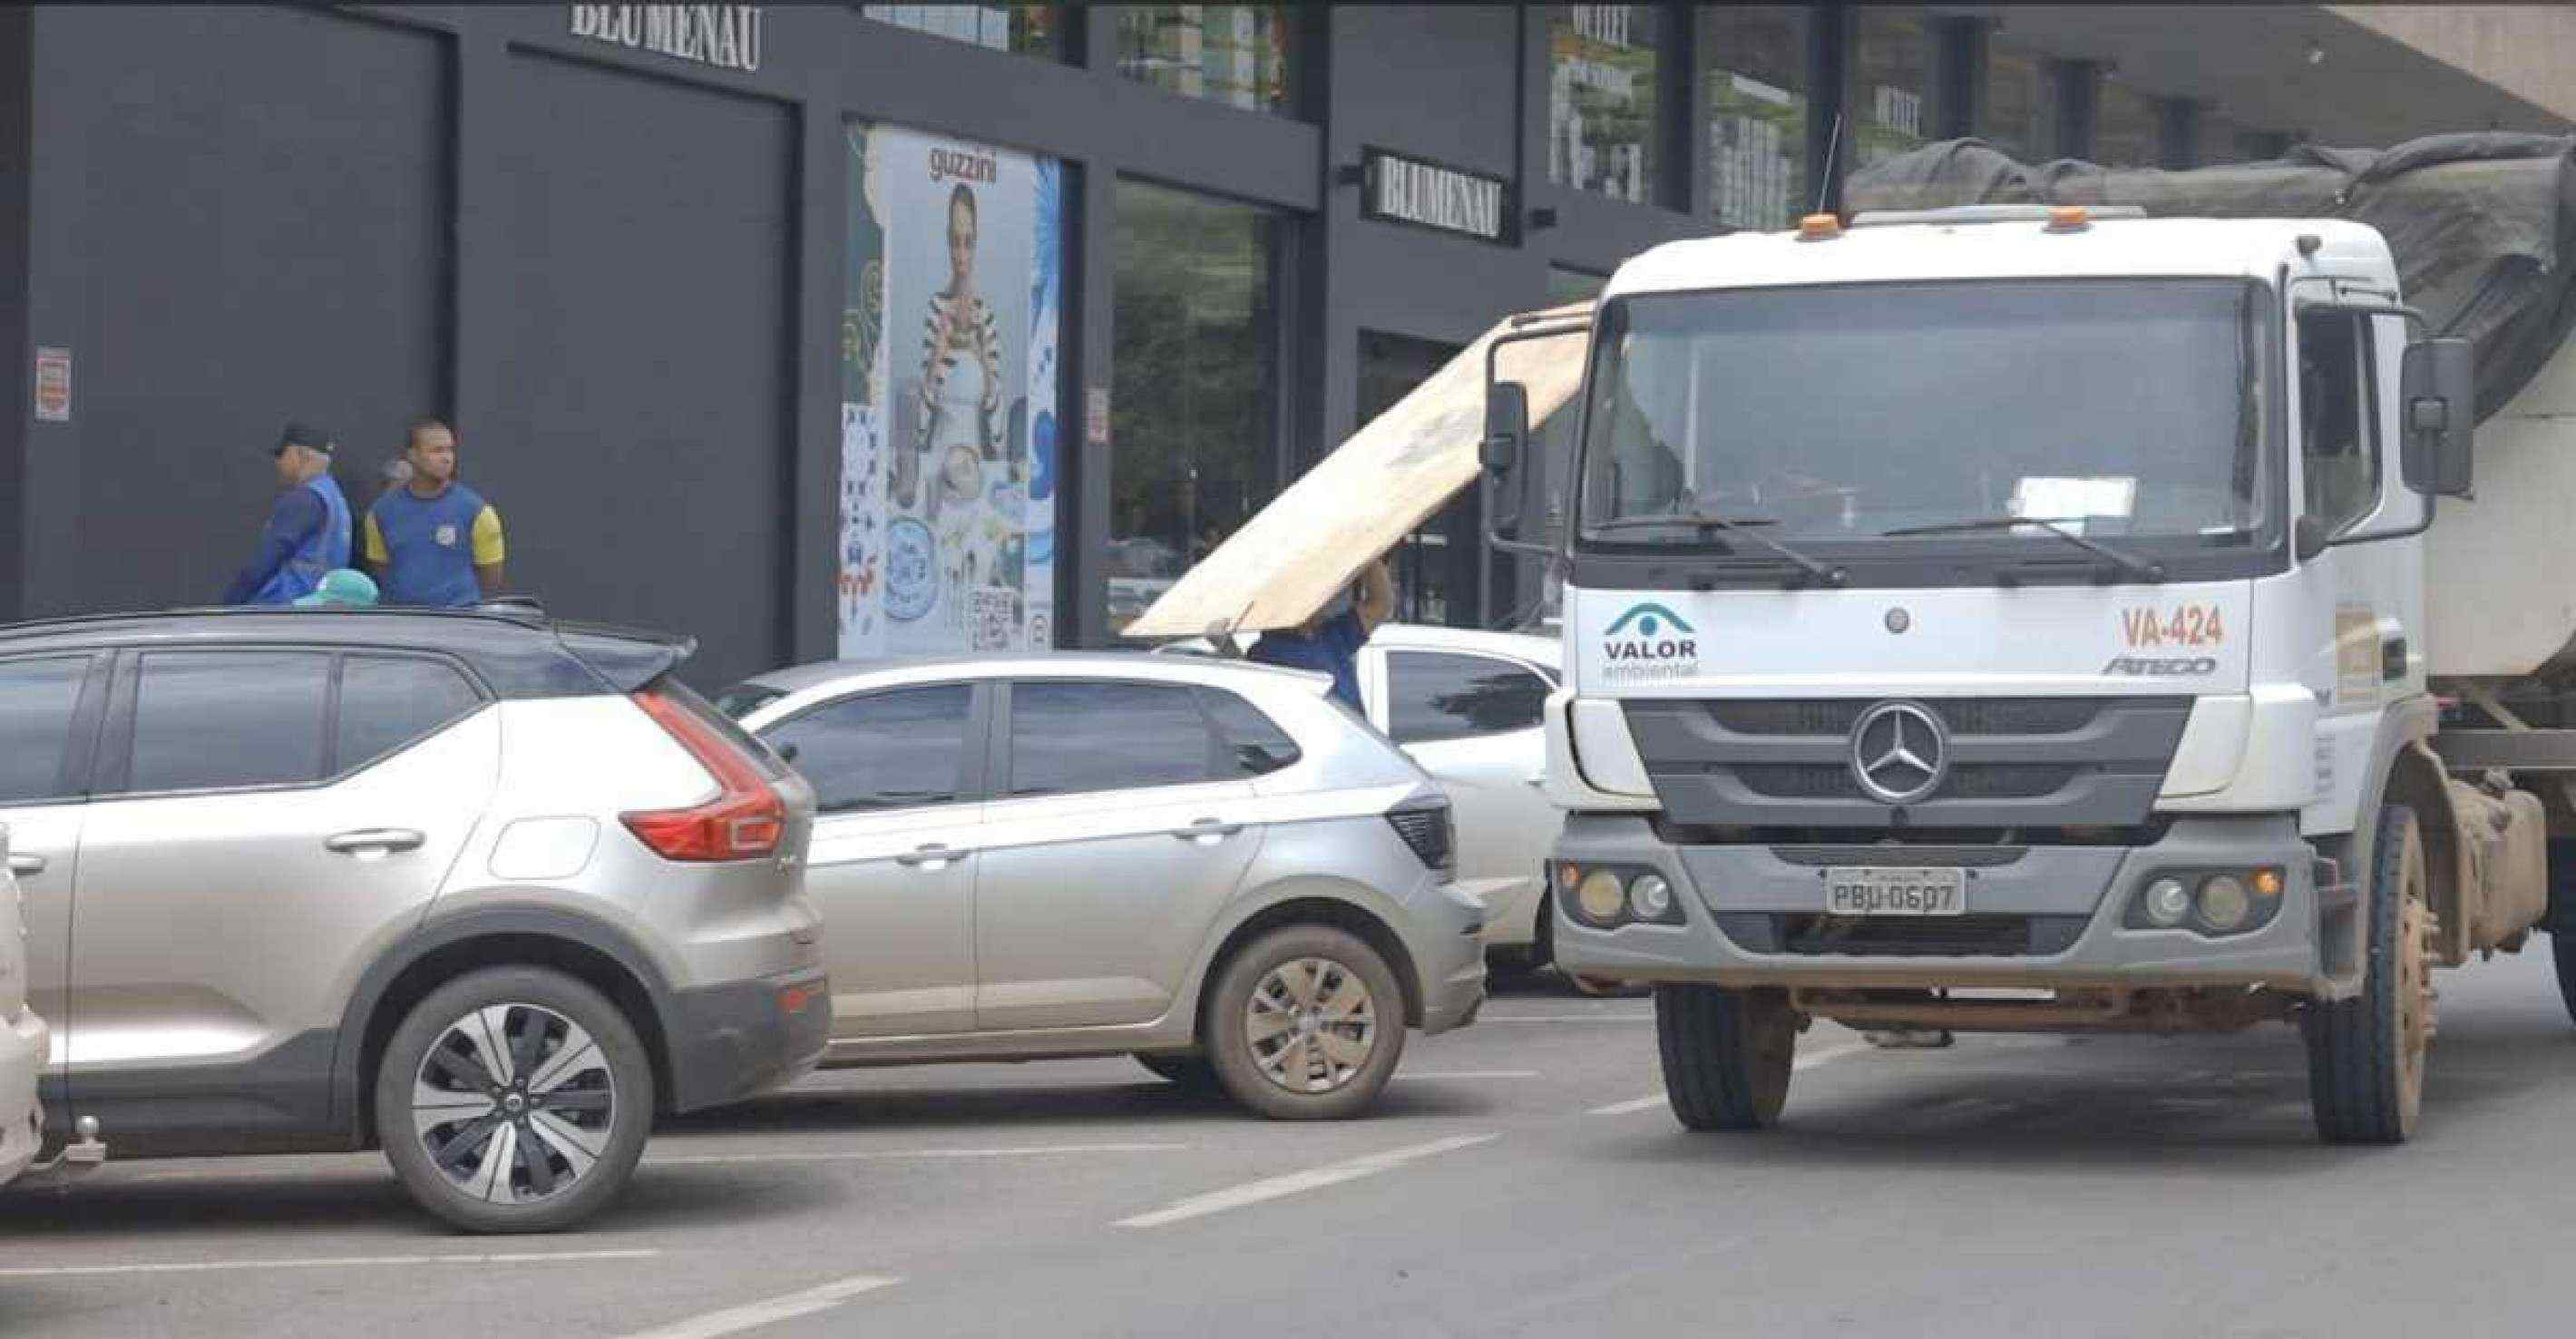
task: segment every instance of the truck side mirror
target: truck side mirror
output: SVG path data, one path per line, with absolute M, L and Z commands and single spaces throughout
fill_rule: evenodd
M 1487 474 L 1500 476 L 1516 469 L 1525 455 L 1529 433 L 1528 399 L 1525 386 L 1518 382 L 1498 381 L 1487 385 L 1484 434 L 1480 447 L 1480 461 Z
M 2475 368 L 2470 341 L 2456 337 L 2417 340 L 2404 351 L 2401 373 L 2402 434 L 2401 473 L 2405 486 L 2419 493 L 2465 498 L 2472 495 Z

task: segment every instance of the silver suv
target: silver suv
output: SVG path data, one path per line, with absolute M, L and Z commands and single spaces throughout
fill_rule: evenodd
M 431 1212 L 472 1231 L 535 1231 L 570 1225 L 613 1198 L 635 1167 L 656 1111 L 702 1108 L 793 1080 L 819 1059 L 829 1028 L 818 916 L 802 890 L 812 793 L 772 755 L 668 676 L 689 644 L 514 615 L 377 610 L 199 612 L 76 620 L 0 629 L 0 812 L 27 904 L 34 1007 L 54 1023 L 53 1060 L 41 1084 L 53 1130 L 93 1117 L 118 1154 L 381 1146 L 407 1188 Z
M 819 795 L 811 884 L 825 915 L 836 1000 L 831 1065 L 1132 1054 L 1167 1079 L 1221 1086 L 1247 1107 L 1277 1118 L 1341 1118 L 1366 1108 L 1393 1072 L 1409 1025 L 1430 1034 L 1469 1023 L 1483 998 L 1482 901 L 1455 883 L 1449 804 L 1426 774 L 1360 719 L 1331 701 L 1322 676 L 1166 655 L 1069 654 L 872 667 L 817 665 L 758 677 L 719 700 L 805 774 Z

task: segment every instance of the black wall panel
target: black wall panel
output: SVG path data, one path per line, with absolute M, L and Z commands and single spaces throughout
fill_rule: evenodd
M 511 586 L 536 595 L 559 617 L 640 623 L 698 636 L 702 647 L 684 677 L 715 686 L 789 660 L 793 358 L 789 288 L 797 238 L 793 202 L 796 120 L 787 106 L 549 57 L 521 53 L 512 57 L 510 142 L 496 147 L 493 206 L 507 215 L 503 300 L 511 317 L 507 347 L 485 351 L 501 363 L 492 421 L 465 424 L 464 461 L 509 523 Z
M 37 252 L 55 273 L 56 304 L 39 308 L 30 342 L 74 347 L 74 401 L 71 431 L 31 436 L 34 450 L 77 450 L 77 486 L 36 512 L 51 581 L 27 600 L 29 614 L 211 602 L 250 549 L 276 485 L 265 450 L 287 417 L 310 418 L 339 434 L 343 483 L 356 483 L 397 448 L 404 420 L 438 406 L 446 384 L 449 44 L 436 35 L 308 11 L 214 7 L 93 11 L 48 22 L 38 64 L 49 73 L 39 114 L 61 137 L 40 136 L 49 237 Z

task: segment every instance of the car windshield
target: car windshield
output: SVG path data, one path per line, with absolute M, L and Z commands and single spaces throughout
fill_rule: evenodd
M 1844 540 L 1920 546 L 1931 537 L 1889 533 L 1964 528 L 2040 545 L 2063 542 L 2008 518 L 2045 518 L 2098 540 L 2176 538 L 2193 547 L 2247 546 L 2267 524 L 2270 486 L 2261 467 L 2261 287 L 2236 280 L 2124 279 L 1862 285 L 1632 296 L 1605 308 L 1586 424 L 1581 537 L 1585 547 L 1711 547 L 1769 560 L 1748 532 L 1793 545 Z

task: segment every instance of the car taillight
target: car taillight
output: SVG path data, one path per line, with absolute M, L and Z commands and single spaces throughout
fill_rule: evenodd
M 1451 812 L 1446 804 L 1402 808 L 1388 812 L 1385 817 L 1403 841 L 1428 868 L 1444 872 L 1453 868 L 1454 852 Z
M 719 784 L 719 794 L 705 803 L 681 809 L 627 812 L 620 817 L 632 832 L 659 855 L 672 861 L 711 862 L 757 859 L 774 855 L 784 838 L 787 824 L 786 804 L 750 758 L 678 700 L 649 688 L 633 693 L 632 700 L 706 768 Z

